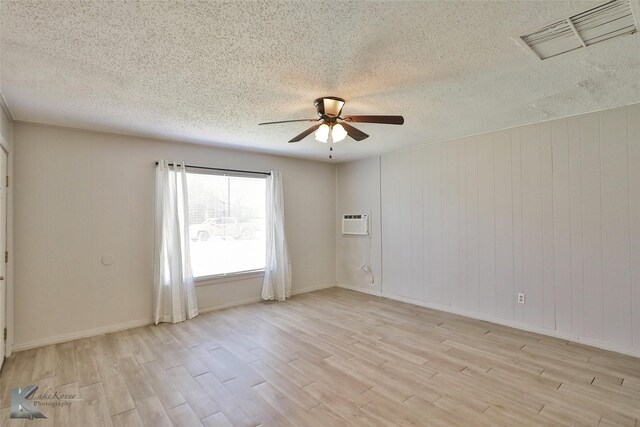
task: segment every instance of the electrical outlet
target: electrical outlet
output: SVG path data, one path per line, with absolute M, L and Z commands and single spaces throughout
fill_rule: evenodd
M 521 304 L 524 304 L 525 302 L 525 294 L 523 293 L 518 293 L 517 296 L 517 302 Z

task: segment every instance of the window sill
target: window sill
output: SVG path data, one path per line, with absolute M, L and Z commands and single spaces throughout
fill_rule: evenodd
M 262 270 L 257 270 L 220 275 L 206 276 L 195 278 L 195 283 L 196 287 L 203 286 L 213 285 L 221 283 L 231 282 L 255 278 L 262 278 L 264 275 L 264 269 L 260 269 Z

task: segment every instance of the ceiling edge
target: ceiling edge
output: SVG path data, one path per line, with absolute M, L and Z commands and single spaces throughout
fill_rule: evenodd
M 266 150 L 261 150 L 250 147 L 246 147 L 229 144 L 215 142 L 211 143 L 192 141 L 185 139 L 157 136 L 141 133 L 132 133 L 112 131 L 100 130 L 88 128 L 67 126 L 26 120 L 13 120 L 14 124 L 35 126 L 89 133 L 134 138 L 149 142 L 163 142 L 186 145 L 190 145 L 205 148 L 217 149 L 237 152 L 241 152 L 283 158 L 320 163 L 331 164 L 335 165 L 339 162 L 298 155 L 292 155 Z
M 398 148 L 386 150 L 372 156 L 345 161 L 347 162 L 382 156 L 390 153 L 403 151 L 430 145 L 446 143 L 456 140 L 481 136 L 501 132 L 509 131 L 520 128 L 530 126 L 574 118 L 587 115 L 596 114 L 608 111 L 636 106 L 640 106 L 640 102 L 633 102 L 622 105 L 579 113 L 533 122 L 528 122 L 484 132 L 480 132 L 431 142 L 424 142 Z

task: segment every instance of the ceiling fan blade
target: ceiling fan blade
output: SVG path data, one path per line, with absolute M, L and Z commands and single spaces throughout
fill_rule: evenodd
M 346 123 L 342 122 L 343 123 L 340 123 L 344 128 L 349 136 L 357 141 L 360 141 L 365 139 L 369 137 L 367 134 Z
M 310 134 L 317 130 L 322 124 L 322 123 L 313 126 L 288 141 L 290 143 L 297 142 L 303 139 Z
M 374 115 L 359 115 L 355 116 L 348 116 L 344 117 L 344 120 L 350 122 L 373 123 L 384 124 L 388 124 L 401 125 L 405 122 L 403 116 Z
M 277 121 L 271 122 L 267 122 L 259 123 L 258 125 L 278 124 L 282 123 L 299 122 L 314 122 L 320 120 L 318 119 L 297 119 L 293 120 Z

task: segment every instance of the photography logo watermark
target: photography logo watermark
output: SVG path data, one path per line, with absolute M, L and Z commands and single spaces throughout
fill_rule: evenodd
M 24 418 L 33 420 L 35 418 L 47 418 L 44 414 L 37 409 L 28 399 L 37 391 L 38 387 L 37 385 L 30 385 L 22 389 L 18 387 L 13 389 L 11 397 L 10 418 L 15 419 L 20 418 Z
M 74 401 L 80 401 L 75 394 L 65 393 L 48 389 L 45 393 L 35 394 L 38 389 L 37 385 L 33 384 L 23 388 L 13 388 L 11 397 L 10 418 L 15 419 L 28 419 L 32 420 L 37 418 L 44 419 L 48 418 L 37 408 L 42 407 L 69 407 Z

